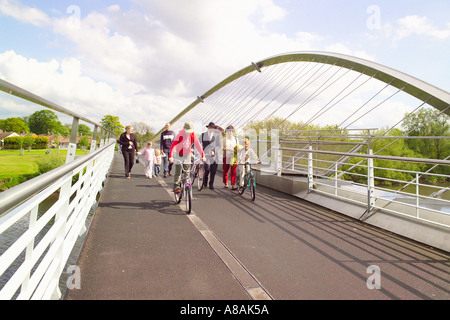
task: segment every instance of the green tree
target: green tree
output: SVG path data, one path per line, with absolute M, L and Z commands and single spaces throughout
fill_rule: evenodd
M 439 110 L 435 109 L 422 108 L 417 112 L 406 116 L 402 125 L 408 133 L 408 136 L 426 136 L 430 137 L 437 136 L 450 136 L 450 131 L 449 116 L 440 112 Z M 450 139 L 409 139 L 407 142 L 408 146 L 413 150 L 427 158 L 444 159 L 450 155 Z
M 79 143 L 78 143 L 80 147 L 86 147 L 86 149 L 89 145 L 89 138 L 87 136 L 83 136 L 79 141 Z
M 78 131 L 78 135 L 85 136 L 90 136 L 92 135 L 92 131 L 91 130 L 87 125 L 83 124 L 79 124 Z
M 124 130 L 124 126 L 120 123 L 119 118 L 118 116 L 106 115 L 105 115 L 100 122 L 101 125 L 108 130 L 113 131 L 116 135 L 116 136 L 120 135 L 123 131 Z
M 20 133 L 24 133 L 29 132 L 29 128 L 27 124 L 22 118 L 16 117 L 11 117 L 13 118 L 9 118 L 2 120 L 0 120 L 0 127 L 3 131 Z
M 53 131 L 57 123 L 58 119 L 57 115 L 53 111 L 47 110 L 36 111 L 36 112 L 29 116 L 28 120 L 28 124 L 31 132 L 37 134 L 48 134 Z
M 143 122 L 132 122 L 131 125 L 132 125 L 134 129 L 134 133 L 136 134 L 136 138 L 138 143 L 143 144 L 148 141 L 152 139 L 154 134 L 155 134 L 153 128 L 147 124 Z

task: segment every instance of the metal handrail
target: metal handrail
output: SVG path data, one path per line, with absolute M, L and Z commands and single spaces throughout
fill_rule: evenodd
M 422 163 L 444 165 L 450 165 L 450 161 L 448 160 L 421 158 L 406 157 L 390 156 L 378 155 L 368 154 L 348 153 L 344 152 L 326 151 L 319 150 L 301 149 L 293 148 L 277 147 L 273 147 L 273 149 L 292 151 L 297 151 L 306 153 L 329 154 L 333 155 L 346 156 L 360 158 L 362 157 L 370 159 L 386 160 L 399 161 L 413 162 Z
M 53 182 L 61 178 L 79 166 L 100 154 L 110 146 L 116 143 L 115 139 L 114 141 L 97 150 L 71 162 L 20 184 L 1 193 L 0 194 L 0 217 L 24 201 L 45 188 Z
M 4 80 L 0 79 L 0 90 L 13 95 L 29 101 L 43 106 L 62 113 L 72 117 L 74 117 L 101 128 L 105 129 L 104 127 L 97 123 L 93 121 L 82 116 L 78 115 L 73 112 L 58 105 L 39 96 L 12 84 Z

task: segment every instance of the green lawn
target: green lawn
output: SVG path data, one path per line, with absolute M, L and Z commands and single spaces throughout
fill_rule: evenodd
M 20 150 L 0 150 L 0 191 L 3 191 L 11 187 L 21 183 L 38 175 L 39 173 L 38 167 L 36 163 L 40 158 L 47 156 L 46 153 L 47 150 L 43 149 L 44 150 L 39 150 L 25 151 L 23 156 L 20 156 Z M 67 154 L 67 150 L 59 150 L 59 155 L 64 158 Z M 85 155 L 87 151 L 81 150 L 77 150 L 76 155 Z M 58 152 L 57 149 L 52 149 L 50 154 L 56 156 Z

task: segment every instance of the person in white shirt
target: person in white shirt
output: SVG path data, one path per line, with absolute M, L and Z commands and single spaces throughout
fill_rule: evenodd
M 230 124 L 226 129 L 225 136 L 223 140 L 223 183 L 225 188 L 229 188 L 228 181 L 228 175 L 230 174 L 232 190 L 237 190 L 236 184 L 237 162 L 237 157 L 238 139 L 234 135 L 234 127 Z

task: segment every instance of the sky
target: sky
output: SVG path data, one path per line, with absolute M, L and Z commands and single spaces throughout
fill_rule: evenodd
M 279 54 L 302 51 L 320 51 L 341 53 L 367 59 L 406 73 L 450 92 L 450 1 L 446 0 L 379 0 L 184 0 L 53 1 L 45 0 L 0 0 L 0 79 L 10 82 L 93 121 L 98 122 L 106 115 L 118 116 L 123 126 L 136 122 L 144 122 L 157 131 L 198 97 L 227 77 L 254 62 Z M 0 91 L 0 118 L 27 116 L 42 108 Z M 71 119 L 58 113 L 61 123 L 71 123 Z

